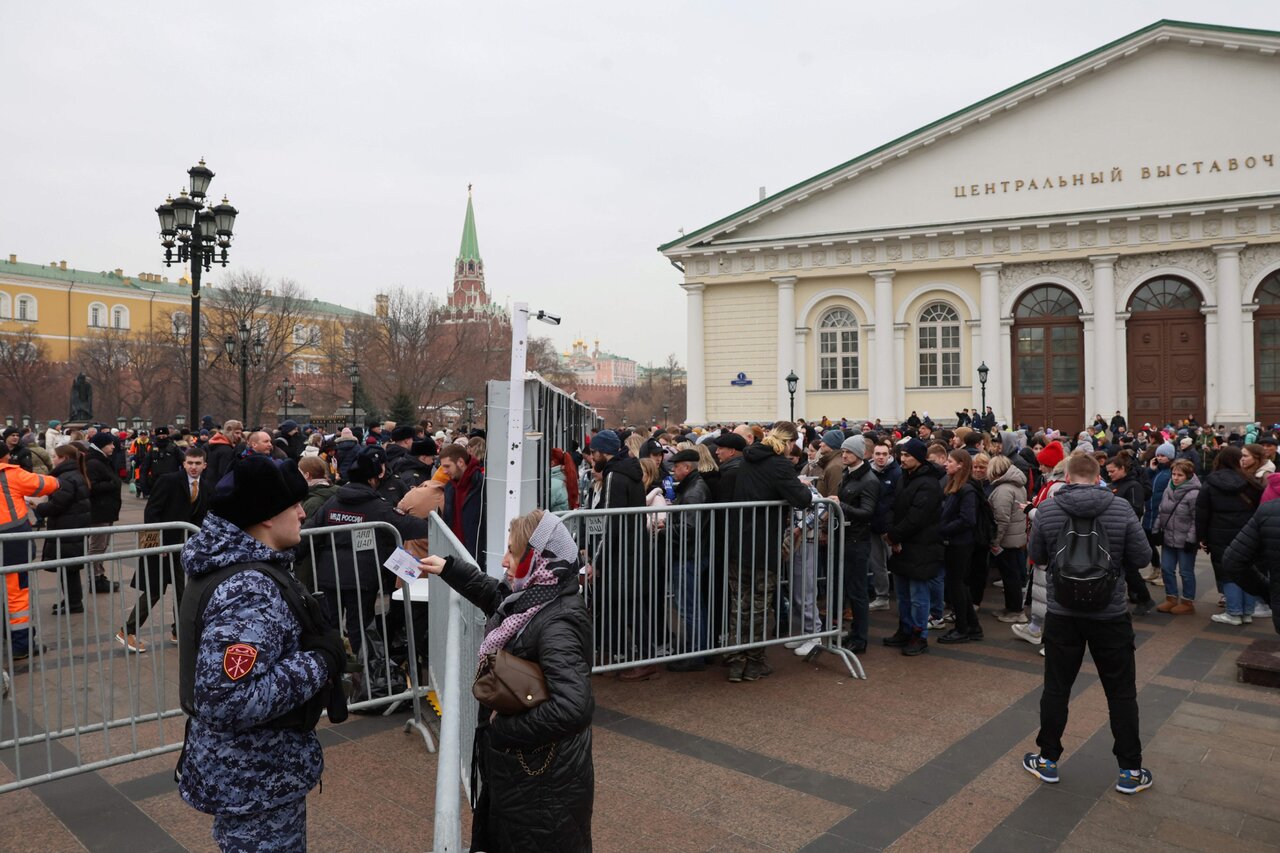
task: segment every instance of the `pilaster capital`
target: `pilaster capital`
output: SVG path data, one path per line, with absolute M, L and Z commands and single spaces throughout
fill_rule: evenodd
M 790 276 L 782 276 L 772 277 L 770 280 L 780 289 L 793 289 L 798 279 L 797 276 L 792 275 Z
M 975 264 L 973 268 L 981 274 L 985 274 L 998 273 L 1003 266 L 1003 263 L 998 262 Z
M 696 294 L 701 295 L 706 286 L 705 283 L 697 282 L 686 282 L 679 285 L 685 290 L 687 294 L 692 295 Z
M 1102 254 L 1100 255 L 1089 255 L 1088 259 L 1092 265 L 1094 270 L 1107 269 L 1113 268 L 1119 256 L 1118 254 Z
M 1223 244 L 1211 246 L 1212 250 L 1219 258 L 1237 256 L 1246 247 L 1246 243 L 1237 243 Z
M 807 327 L 798 326 L 794 328 L 794 336 L 798 339 L 803 339 L 812 331 Z
M 897 270 L 891 269 L 885 270 L 872 270 L 867 273 L 872 277 L 874 281 L 878 283 L 883 281 L 888 282 L 892 282 Z

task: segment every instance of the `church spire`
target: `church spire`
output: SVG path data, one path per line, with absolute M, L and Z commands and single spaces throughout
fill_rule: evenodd
M 468 200 L 464 223 L 464 227 L 458 261 L 480 261 L 472 198 L 472 186 L 468 184 Z

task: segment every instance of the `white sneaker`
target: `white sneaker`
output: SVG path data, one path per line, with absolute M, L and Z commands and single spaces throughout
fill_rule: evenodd
M 890 601 L 888 597 L 876 597 L 873 601 L 869 603 L 868 608 L 871 611 L 877 611 L 888 610 L 890 606 Z
M 1010 628 L 1014 635 L 1034 645 L 1040 645 L 1042 642 L 1042 631 L 1036 630 L 1029 624 L 1011 624 Z
M 1027 623 L 1028 619 L 1023 611 L 1002 611 L 996 614 L 996 619 L 1001 622 L 1018 624 Z
M 819 647 L 820 643 L 817 639 L 812 639 L 804 642 L 794 649 L 794 654 L 798 657 L 806 657 Z
M 1039 650 L 1039 655 L 1045 658 L 1046 654 L 1046 649 L 1042 646 Z
M 1239 626 L 1243 624 L 1242 617 L 1226 613 L 1216 613 L 1211 615 L 1211 621 L 1222 624 L 1227 624 L 1235 626 Z
M 992 583 L 993 588 L 1000 589 L 1004 589 L 1004 584 L 1003 580 L 997 580 Z
M 798 640 L 794 641 L 790 641 L 784 644 L 785 648 L 795 650 L 803 645 L 808 641 L 802 640 Z
M 1261 618 L 1271 618 L 1273 614 L 1270 606 L 1259 602 L 1255 606 L 1254 611 L 1252 615 Z
M 147 652 L 147 646 L 133 634 L 126 635 L 123 629 L 115 634 L 115 640 L 129 651 L 136 653 L 143 653 Z
M 928 625 L 929 629 L 938 630 L 945 628 L 946 623 L 945 619 L 941 618 L 936 619 L 930 618 Z

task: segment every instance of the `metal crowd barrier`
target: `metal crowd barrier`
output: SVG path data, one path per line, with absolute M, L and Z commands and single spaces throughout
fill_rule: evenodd
M 172 613 L 172 568 L 187 536 L 198 529 L 191 524 L 166 523 L 0 534 L 0 544 L 9 563 L 15 549 L 24 549 L 27 561 L 0 567 L 0 576 L 25 578 L 30 596 L 29 623 L 12 625 L 8 600 L 3 607 L 4 650 L 0 652 L 3 686 L 0 702 L 0 759 L 13 778 L 0 786 L 0 793 L 179 750 L 185 722 L 178 701 L 176 644 L 163 626 L 165 614 Z M 115 639 L 134 603 L 130 585 L 104 594 L 94 593 L 93 564 L 103 563 L 108 579 L 129 581 L 124 561 L 153 564 L 154 572 L 137 572 L 137 583 L 144 597 L 152 591 L 152 578 L 170 583 L 152 609 L 143 635 L 151 654 L 127 654 Z M 69 581 L 80 576 L 84 615 L 56 611 Z M 15 652 L 15 633 L 26 630 L 28 657 L 20 660 Z M 126 540 L 122 548 L 113 547 L 120 536 Z
M 461 851 L 461 806 L 460 791 L 465 790 L 470 798 L 473 792 L 471 775 L 474 737 L 479 707 L 470 690 L 475 678 L 479 649 L 484 636 L 485 618 L 483 613 L 435 575 L 428 579 L 430 619 L 429 681 L 440 703 L 441 717 L 433 832 L 435 853 Z M 437 513 L 430 516 L 429 550 L 432 556 L 455 557 L 476 566 L 475 561 Z
M 12 779 L 0 782 L 0 793 L 180 750 L 185 721 L 178 697 L 177 583 L 184 577 L 178 555 L 195 526 L 180 522 L 0 534 L 7 564 L 0 569 L 0 577 L 25 576 L 30 593 L 27 658 L 15 653 L 15 637 L 25 626 L 12 624 L 7 595 L 0 610 L 4 644 L 0 652 L 0 761 Z M 357 711 L 384 708 L 387 715 L 406 702 L 413 710 L 404 730 L 417 729 L 432 752 L 436 747 L 421 710 L 427 689 L 420 681 L 412 594 L 397 602 L 392 594 L 394 577 L 380 565 L 401 541 L 397 530 L 387 523 L 370 523 L 304 530 L 297 567 L 311 566 L 306 585 L 322 593 L 346 625 L 347 608 L 354 608 L 355 624 L 372 627 L 359 645 L 360 670 L 348 708 Z M 376 587 L 344 589 L 329 559 L 315 560 L 316 545 L 324 538 L 335 552 L 371 550 L 378 566 Z M 156 598 L 134 631 L 145 652 L 127 651 L 117 637 L 134 607 Z M 83 582 L 83 613 L 56 612 L 69 580 L 78 574 Z M 102 594 L 94 593 L 92 565 L 102 563 L 110 580 L 121 582 L 120 589 Z M 377 637 L 383 653 L 375 654 L 370 638 Z M 419 605 L 419 624 L 425 624 L 425 610 Z
M 560 515 L 580 547 L 589 574 L 584 593 L 593 614 L 594 674 L 718 654 L 736 654 L 789 642 L 816 641 L 814 652 L 825 651 L 840 657 L 854 678 L 867 677 L 855 654 L 840 646 L 843 606 L 843 517 L 837 500 L 815 499 L 810 509 L 796 510 L 782 502 L 747 502 L 678 506 L 574 510 Z

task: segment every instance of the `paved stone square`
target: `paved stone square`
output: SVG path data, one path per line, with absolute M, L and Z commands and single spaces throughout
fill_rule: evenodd
M 854 682 L 831 655 L 806 664 L 781 648 L 770 653 L 775 674 L 758 682 L 729 685 L 720 666 L 637 685 L 596 677 L 595 757 L 597 784 L 594 836 L 598 851 L 1099 850 L 1275 850 L 1280 842 L 1280 692 L 1236 683 L 1235 658 L 1254 639 L 1274 636 L 1269 619 L 1238 629 L 1209 622 L 1216 598 L 1207 559 L 1200 561 L 1198 615 L 1136 619 L 1138 684 L 1146 762 L 1155 774 L 1155 786 L 1133 798 L 1117 794 L 1105 697 L 1087 659 L 1072 704 L 1059 786 L 1043 786 L 1017 766 L 1022 753 L 1035 748 L 1042 658 L 984 611 L 985 642 L 931 649 L 914 660 L 877 645 L 895 627 L 893 611 L 873 613 L 872 647 L 863 658 L 870 680 Z M 213 850 L 209 819 L 182 804 L 172 780 L 173 754 L 0 796 L 0 834 L 6 850 Z M 403 714 L 391 718 L 361 717 L 320 730 L 327 751 L 324 785 L 309 796 L 309 848 L 316 851 L 430 849 L 436 763 L 419 736 L 402 733 Z

